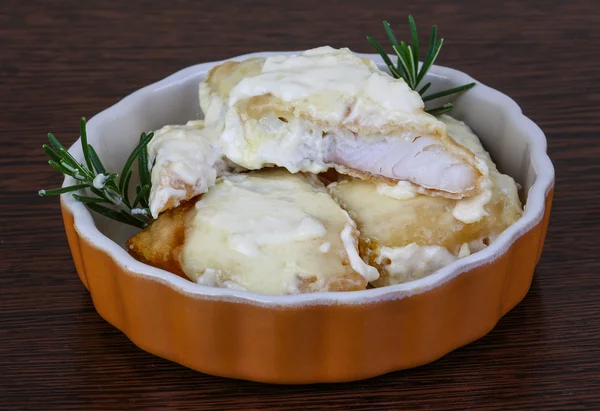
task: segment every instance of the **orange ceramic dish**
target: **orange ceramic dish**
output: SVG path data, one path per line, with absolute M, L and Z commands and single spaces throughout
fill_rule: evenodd
M 431 275 L 408 283 L 363 291 L 304 294 L 292 296 L 271 296 L 199 285 L 171 273 L 138 262 L 126 252 L 123 245 L 134 229 L 91 213 L 69 195 L 62 195 L 61 202 L 64 222 L 77 273 L 91 295 L 96 309 L 102 317 L 125 333 L 136 345 L 149 352 L 208 374 L 272 383 L 306 383 L 352 381 L 428 363 L 459 347 L 482 337 L 492 329 L 501 317 L 522 300 L 527 293 L 544 242 L 552 198 L 554 174 L 552 165 L 546 153 L 546 142 L 542 131 L 522 114 L 515 101 L 479 83 L 474 89 L 456 99 L 457 108 L 453 114 L 473 128 L 502 171 L 512 176 L 522 185 L 526 206 L 523 216 L 486 249 L 459 260 Z M 88 124 L 89 139 L 109 169 L 119 169 L 142 131 L 156 129 L 166 124 L 182 123 L 199 116 L 197 86 L 211 68 L 220 62 L 190 67 L 135 93 L 96 116 Z M 470 82 L 473 78 L 452 69 L 433 67 L 429 75 L 439 88 Z M 83 159 L 78 141 L 70 150 L 77 159 Z M 380 63 L 380 56 L 362 55 Z M 268 56 L 274 53 L 258 53 L 250 56 Z M 74 182 L 67 176 L 64 186 Z

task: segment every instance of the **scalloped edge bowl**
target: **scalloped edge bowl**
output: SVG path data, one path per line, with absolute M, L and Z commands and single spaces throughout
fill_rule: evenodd
M 66 232 L 78 275 L 90 293 L 96 310 L 107 321 L 125 333 L 132 342 L 146 351 L 208 374 L 271 383 L 308 383 L 353 381 L 428 363 L 487 334 L 507 312 L 518 304 L 528 292 L 546 235 L 554 184 L 554 170 L 546 151 L 546 140 L 542 131 L 524 115 L 518 105 L 504 94 L 479 83 L 476 87 L 458 98 L 455 115 L 473 128 L 501 169 L 516 178 L 526 189 L 525 214 L 486 249 L 457 261 L 427 277 L 404 284 L 355 292 L 334 292 L 284 296 L 270 296 L 241 291 L 206 287 L 137 261 L 111 235 L 110 223 L 92 214 L 69 195 L 61 195 L 61 206 Z M 210 62 L 189 67 L 134 93 L 88 121 L 88 137 L 110 169 L 120 164 L 136 143 L 140 132 L 199 117 L 197 86 L 210 69 L 221 62 Z M 437 87 L 467 83 L 474 80 L 464 73 L 435 65 L 428 76 L 434 79 Z M 83 159 L 78 140 L 69 150 L 76 158 Z M 264 52 L 235 57 L 268 56 L 294 52 Z M 382 66 L 380 55 L 361 54 L 370 59 Z M 62 186 L 72 184 L 73 180 L 66 178 Z

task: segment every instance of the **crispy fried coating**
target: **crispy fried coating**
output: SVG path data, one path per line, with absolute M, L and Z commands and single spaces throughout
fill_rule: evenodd
M 180 249 L 184 242 L 186 221 L 198 198 L 182 203 L 179 207 L 171 209 L 163 213 L 146 228 L 131 238 L 127 241 L 127 249 L 132 256 L 142 262 L 169 271 L 186 278 L 178 259 Z

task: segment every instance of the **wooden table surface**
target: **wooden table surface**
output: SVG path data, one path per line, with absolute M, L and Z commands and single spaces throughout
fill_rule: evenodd
M 0 8 L 0 241 L 0 409 L 88 410 L 163 409 L 389 410 L 394 409 L 600 409 L 600 143 L 600 61 L 597 45 L 600 41 L 600 6 L 593 0 L 507 2 L 482 0 L 410 2 L 410 7 L 391 1 L 162 1 L 46 1 L 4 0 Z M 200 374 L 142 351 L 96 314 L 88 293 L 77 277 L 65 237 L 57 198 L 39 198 L 35 191 L 58 185 L 63 179 L 47 165 L 41 147 L 49 130 L 70 145 L 77 138 L 79 117 L 88 118 L 137 89 L 190 65 L 259 50 L 304 49 L 326 44 L 368 53 L 367 33 L 383 40 L 381 21 L 387 19 L 406 37 L 406 14 L 413 13 L 422 32 L 436 22 L 447 41 L 438 62 L 464 71 L 513 97 L 546 133 L 557 175 L 554 205 L 546 245 L 529 294 L 489 335 L 429 365 L 355 383 L 309 386 L 277 386 L 231 380 Z

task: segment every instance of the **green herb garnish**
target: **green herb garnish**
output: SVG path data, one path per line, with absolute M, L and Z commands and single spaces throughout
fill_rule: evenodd
M 444 42 L 443 38 L 438 40 L 438 30 L 436 25 L 433 26 L 427 53 L 420 70 L 418 66 L 419 60 L 419 41 L 415 21 L 410 14 L 408 18 L 411 35 L 411 40 L 412 44 L 408 44 L 403 41 L 398 42 L 388 22 L 384 20 L 383 25 L 393 49 L 397 56 L 397 63 L 395 66 L 380 44 L 371 37 L 367 35 L 367 39 L 382 57 L 394 78 L 402 78 L 411 88 L 419 93 L 425 102 L 450 95 L 465 91 L 473 87 L 476 83 L 472 83 L 438 92 L 424 96 L 424 93 L 431 87 L 431 82 L 427 82 L 426 84 L 419 88 L 420 84 L 424 77 L 435 61 Z M 437 115 L 449 112 L 454 108 L 454 104 L 448 103 L 442 106 L 425 111 L 433 115 Z
M 50 145 L 43 144 L 43 149 L 50 158 L 49 164 L 58 171 L 77 180 L 78 184 L 56 189 L 38 191 L 39 196 L 56 195 L 87 189 L 96 196 L 88 196 L 77 194 L 72 194 L 76 200 L 84 203 L 90 209 L 111 219 L 140 228 L 146 227 L 150 221 L 149 198 L 151 184 L 148 160 L 147 146 L 154 134 L 142 133 L 138 145 L 129 156 L 120 174 L 107 172 L 93 146 L 88 143 L 85 118 L 82 118 L 80 124 L 81 142 L 85 165 L 77 161 L 52 134 L 48 134 Z M 141 183 L 136 188 L 136 196 L 132 203 L 129 197 L 129 184 L 132 174 L 132 167 L 137 158 Z

